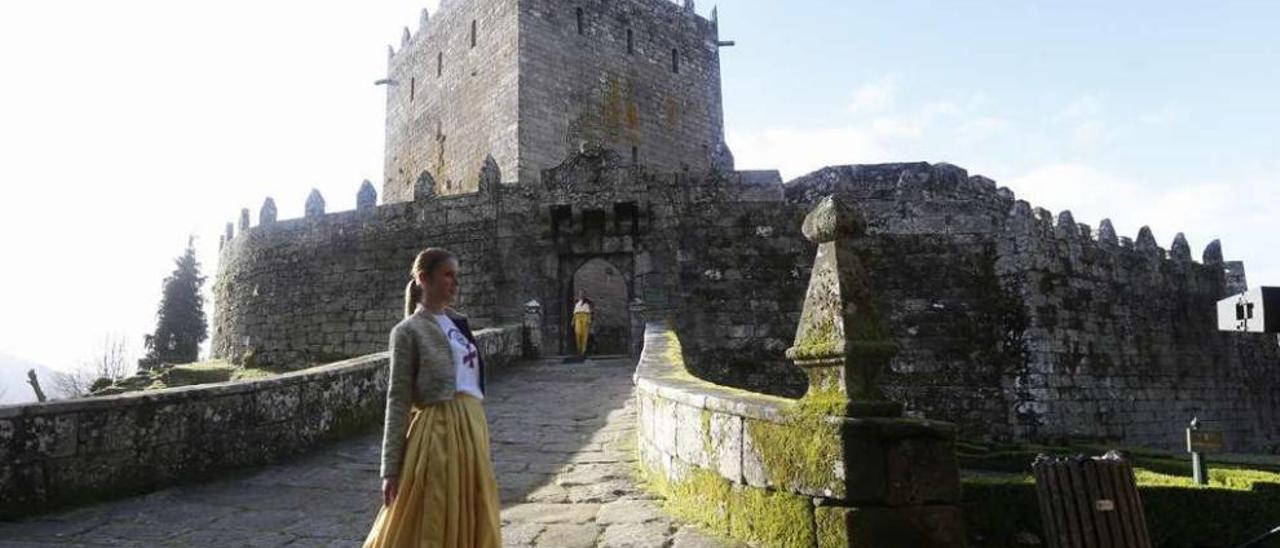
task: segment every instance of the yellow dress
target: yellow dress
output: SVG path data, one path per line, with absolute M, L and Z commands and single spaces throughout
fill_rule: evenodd
M 501 547 L 501 538 L 497 486 L 490 460 L 489 437 L 482 402 L 475 397 L 460 393 L 451 401 L 424 406 L 415 405 L 411 411 L 397 496 L 390 506 L 382 506 L 364 543 L 364 548 L 388 548 Z
M 591 308 L 584 303 L 580 302 L 575 307 L 573 318 L 573 325 L 575 333 L 575 341 L 579 355 L 585 355 L 590 327 L 591 319 Z

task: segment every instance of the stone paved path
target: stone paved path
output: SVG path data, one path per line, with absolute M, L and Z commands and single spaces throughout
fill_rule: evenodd
M 486 403 L 496 472 L 501 489 L 504 543 L 508 546 L 585 547 L 713 547 L 727 544 L 666 518 L 655 501 L 633 484 L 634 404 L 631 379 L 633 359 L 598 359 L 586 364 L 560 364 L 558 359 L 524 363 L 506 371 L 491 383 Z M 381 431 L 377 431 L 329 445 L 291 462 L 239 472 L 212 483 L 180 485 L 146 495 L 0 524 L 0 547 L 99 546 L 360 546 L 380 505 L 378 466 Z

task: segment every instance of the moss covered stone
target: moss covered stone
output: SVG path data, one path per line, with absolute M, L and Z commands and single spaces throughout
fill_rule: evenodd
M 809 397 L 783 409 L 784 422 L 778 423 L 748 419 L 745 424 L 753 448 L 761 463 L 770 482 L 785 489 L 817 495 L 839 497 L 844 495 L 843 462 L 839 422 L 827 413 L 835 400 L 819 393 L 812 401 Z
M 676 518 L 704 526 L 717 533 L 737 539 L 769 546 L 812 546 L 815 542 L 812 503 L 808 498 L 765 489 L 733 484 L 715 473 L 699 468 L 692 468 L 681 475 L 681 479 L 668 479 L 662 471 L 641 466 L 641 473 L 649 490 L 663 497 L 665 510 Z

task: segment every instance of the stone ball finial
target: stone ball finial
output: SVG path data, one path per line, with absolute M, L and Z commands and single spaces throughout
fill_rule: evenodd
M 901 414 L 901 404 L 885 400 L 878 379 L 898 350 L 879 315 L 869 279 L 852 247 L 840 240 L 864 234 L 866 224 L 856 210 L 847 207 L 835 196 L 827 196 L 817 204 L 803 222 L 802 230 L 806 237 L 819 244 L 793 345 L 784 354 L 809 375 L 809 388 L 802 400 L 822 409 L 822 413 L 851 416 L 897 417 Z
M 411 33 L 408 27 L 404 27 L 402 32 L 402 36 L 401 43 L 402 49 L 410 43 L 411 37 Z
M 273 224 L 277 219 L 277 208 L 273 198 L 267 197 L 264 201 L 260 209 L 259 220 L 259 225 Z
M 243 232 L 249 228 L 250 224 L 250 214 L 248 208 L 242 208 L 240 212 L 239 220 L 238 225 L 239 231 Z
M 817 206 L 807 215 L 803 222 L 802 231 L 807 239 L 820 244 L 846 238 L 855 238 L 864 235 L 866 231 L 866 224 L 860 213 L 846 206 L 832 194 L 821 200 Z
M 360 210 L 372 209 L 376 206 L 377 198 L 376 190 L 370 181 L 366 179 L 362 183 L 357 193 L 357 209 Z
M 305 217 L 314 217 L 323 216 L 325 212 L 325 202 L 322 196 L 318 190 L 313 188 L 308 197 L 305 204 Z
M 1170 255 L 1172 259 L 1179 261 L 1191 262 L 1191 254 L 1189 244 L 1184 234 L 1180 232 L 1176 234 L 1170 248 Z
M 1220 239 L 1215 239 L 1207 245 L 1202 254 L 1202 262 L 1207 265 L 1215 264 L 1220 266 L 1224 262 Z

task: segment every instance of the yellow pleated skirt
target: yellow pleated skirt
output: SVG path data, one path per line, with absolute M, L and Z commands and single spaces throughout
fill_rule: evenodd
M 575 312 L 573 315 L 573 325 L 575 332 L 575 339 L 577 350 L 580 355 L 586 355 L 586 350 L 591 320 L 591 313 L 587 312 Z
M 412 408 L 397 495 L 390 506 L 382 506 L 364 543 L 365 548 L 393 548 L 501 547 L 500 505 L 496 482 L 490 459 L 489 437 L 482 402 L 474 397 L 460 393 L 451 401 Z

